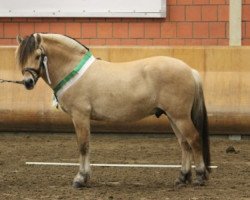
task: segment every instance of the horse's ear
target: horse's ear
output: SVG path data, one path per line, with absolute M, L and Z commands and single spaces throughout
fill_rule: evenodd
M 42 41 L 41 36 L 40 34 L 36 34 L 36 40 L 38 48 L 41 43 L 41 39 Z
M 16 38 L 17 41 L 19 45 L 22 43 L 23 39 L 19 34 Z

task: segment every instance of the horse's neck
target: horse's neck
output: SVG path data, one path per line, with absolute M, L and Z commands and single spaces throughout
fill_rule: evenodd
M 48 38 L 47 40 L 44 40 L 44 46 L 46 53 L 48 57 L 48 67 L 49 75 L 51 80 L 51 84 L 50 86 L 52 89 L 71 72 L 81 59 L 85 52 L 87 51 L 81 46 L 77 44 L 75 46 L 73 40 L 72 42 L 73 44 L 69 43 L 69 44 L 65 43 L 65 44 L 55 40 L 55 39 Z M 45 74 L 44 74 L 43 78 L 47 83 L 47 78 Z

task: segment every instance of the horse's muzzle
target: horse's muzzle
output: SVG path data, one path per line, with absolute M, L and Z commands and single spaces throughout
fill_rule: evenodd
M 27 78 L 29 79 L 24 80 L 24 84 L 26 89 L 30 90 L 34 88 L 35 82 L 32 78 Z

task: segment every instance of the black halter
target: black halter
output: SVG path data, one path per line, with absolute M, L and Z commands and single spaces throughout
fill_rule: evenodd
M 40 61 L 39 68 L 37 69 L 32 68 L 28 67 L 23 68 L 22 73 L 23 75 L 26 72 L 30 73 L 32 75 L 32 79 L 33 78 L 35 83 L 36 83 L 41 75 L 42 72 L 45 67 L 44 64 L 44 59 L 46 55 L 43 52 L 40 57 Z M 41 48 L 42 52 L 44 51 Z

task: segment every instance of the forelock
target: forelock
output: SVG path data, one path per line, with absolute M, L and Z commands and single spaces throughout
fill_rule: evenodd
M 33 34 L 32 35 L 25 37 L 25 38 L 20 45 L 17 52 L 17 56 L 18 62 L 21 67 L 25 66 L 24 65 L 27 61 L 29 56 L 37 49 L 36 40 Z

